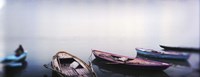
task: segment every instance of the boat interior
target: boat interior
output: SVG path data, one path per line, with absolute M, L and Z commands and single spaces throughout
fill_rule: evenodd
M 90 73 L 88 69 L 83 67 L 79 62 L 76 62 L 78 61 L 73 58 L 68 58 L 70 57 L 66 58 L 58 58 L 58 61 L 60 65 L 59 65 L 61 69 L 60 69 L 62 73 L 63 73 L 68 76 L 72 76 L 75 77 L 73 76 L 77 77 L 75 76 L 80 77 L 85 77 L 89 76 L 87 75 L 90 74 Z

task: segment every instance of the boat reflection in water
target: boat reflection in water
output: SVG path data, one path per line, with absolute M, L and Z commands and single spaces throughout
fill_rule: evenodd
M 103 64 L 106 62 L 98 59 L 95 59 L 92 61 L 93 67 L 95 71 L 99 77 L 170 77 L 163 71 L 149 71 L 145 70 L 147 71 L 137 70 L 131 69 L 120 67 L 112 67 L 112 65 Z
M 60 76 L 57 72 L 53 71 L 52 72 L 52 77 L 60 77 Z
M 24 70 L 24 68 L 25 70 L 28 64 L 27 61 L 23 61 L 25 62 L 15 63 L 14 63 L 10 65 L 6 65 L 3 67 L 4 71 L 4 76 L 2 77 L 20 77 L 21 74 Z

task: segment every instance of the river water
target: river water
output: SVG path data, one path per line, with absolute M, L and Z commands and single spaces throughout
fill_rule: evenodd
M 52 77 L 53 74 L 51 70 L 44 68 L 43 65 L 49 63 L 56 52 L 63 50 L 75 55 L 83 60 L 83 61 L 88 62 L 92 49 L 96 49 L 123 55 L 138 57 L 135 48 L 139 47 L 162 50 L 159 45 L 179 46 L 200 48 L 199 41 L 199 0 L 19 0 L 0 0 L 0 58 L 4 57 L 8 55 L 12 55 L 19 44 L 22 44 L 24 48 L 28 51 L 28 55 L 26 61 L 27 62 L 24 66 L 16 68 L 5 68 L 1 63 L 0 68 L 0 77 Z M 165 62 L 171 63 L 174 65 L 164 71 L 154 72 L 139 72 L 133 69 L 125 69 L 118 67 L 113 67 L 101 65 L 97 59 L 92 61 L 94 69 L 98 77 L 199 77 L 199 53 L 186 51 L 191 54 L 190 58 L 186 61 L 180 61 L 158 60 Z

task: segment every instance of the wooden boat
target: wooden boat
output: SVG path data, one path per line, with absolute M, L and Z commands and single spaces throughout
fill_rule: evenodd
M 108 63 L 104 63 L 110 65 L 114 65 L 118 67 L 118 66 L 120 67 L 131 68 L 141 70 L 163 70 L 169 67 L 170 66 L 171 66 L 170 64 L 161 62 L 154 61 L 142 59 L 140 58 L 136 58 L 125 56 L 114 54 L 110 53 L 97 50 L 92 50 L 93 53 L 96 58 L 102 60 L 108 61 Z
M 22 46 L 23 45 L 18 45 L 20 46 L 16 49 L 15 54 L 16 55 L 11 55 L 6 57 L 1 60 L 1 63 L 8 65 L 21 65 L 21 63 L 25 61 L 27 54 L 26 50 L 25 52 L 24 50 Z
M 172 50 L 185 51 L 196 51 L 200 52 L 200 49 L 199 48 L 195 48 L 183 47 L 175 47 L 171 46 L 159 45 L 160 47 L 165 49 L 166 50 Z
M 111 65 L 105 64 L 106 61 L 104 61 L 97 59 L 95 59 L 91 62 L 94 64 L 95 68 L 99 70 L 98 72 L 100 73 L 100 76 L 115 77 L 146 77 L 150 76 L 155 77 L 169 77 L 169 75 L 163 71 L 156 71 L 148 70 L 150 71 L 144 70 L 137 70 L 129 69 L 121 67 L 113 68 L 113 66 Z
M 60 76 L 65 77 L 96 77 L 96 76 L 91 68 L 83 61 L 77 57 L 66 52 L 62 51 L 58 52 L 55 56 L 53 56 L 52 66 L 53 70 L 54 70 L 60 74 Z
M 168 59 L 181 60 L 187 60 L 188 59 L 190 55 L 186 53 L 171 52 L 162 51 L 158 51 L 151 49 L 137 48 L 135 48 L 138 54 L 141 55 L 154 58 Z

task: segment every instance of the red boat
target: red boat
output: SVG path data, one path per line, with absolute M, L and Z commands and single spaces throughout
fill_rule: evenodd
M 170 64 L 161 62 L 153 61 L 140 58 L 136 58 L 125 56 L 120 55 L 116 54 L 114 54 L 110 53 L 97 50 L 92 50 L 93 53 L 96 58 L 99 59 L 107 61 L 106 63 L 105 61 L 105 64 L 118 66 L 123 67 L 135 69 L 142 70 L 162 70 L 166 69 L 171 66 Z

